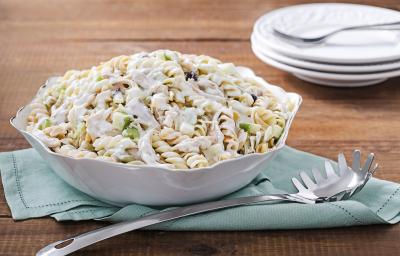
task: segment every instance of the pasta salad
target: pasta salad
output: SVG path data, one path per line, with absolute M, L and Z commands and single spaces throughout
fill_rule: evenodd
M 214 58 L 203 55 L 190 55 L 168 50 L 159 50 L 149 53 L 143 52 L 128 56 L 120 56 L 86 70 L 69 70 L 51 86 L 46 86 L 30 104 L 31 111 L 27 121 L 27 130 L 38 138 L 54 152 L 78 158 L 96 158 L 108 161 L 137 165 L 143 164 L 154 165 L 163 165 L 175 169 L 202 168 L 224 160 L 254 153 L 264 153 L 274 147 L 282 134 L 290 111 L 287 102 L 280 102 L 278 98 L 255 79 L 242 76 L 232 63 L 224 63 Z

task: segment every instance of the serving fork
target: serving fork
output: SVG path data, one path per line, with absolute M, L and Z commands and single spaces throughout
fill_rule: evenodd
M 316 37 L 302 37 L 289 34 L 279 30 L 275 28 L 272 29 L 274 34 L 275 35 L 287 41 L 295 44 L 308 45 L 313 45 L 320 44 L 326 41 L 330 37 L 336 34 L 344 31 L 359 30 L 400 30 L 400 21 L 396 21 L 398 22 L 385 23 L 365 25 L 351 26 L 346 27 L 335 30 L 324 35 Z
M 344 156 L 341 152 L 338 156 L 337 172 L 329 160 L 325 161 L 325 171 L 321 172 L 315 168 L 312 169 L 312 177 L 305 172 L 300 172 L 300 180 L 293 176 L 292 181 L 298 192 L 290 194 L 279 194 L 252 196 L 202 203 L 163 211 L 140 218 L 111 225 L 76 236 L 68 239 L 55 242 L 41 249 L 36 255 L 39 256 L 55 256 L 66 255 L 97 242 L 134 230 L 163 222 L 210 211 L 263 202 L 280 200 L 300 203 L 311 204 L 342 200 L 348 199 L 353 195 L 361 190 L 378 167 L 377 163 L 373 168 L 374 153 L 369 154 L 365 163 L 362 167 L 360 165 L 361 155 L 360 151 L 356 150 L 353 153 L 353 162 L 351 168 L 347 164 Z

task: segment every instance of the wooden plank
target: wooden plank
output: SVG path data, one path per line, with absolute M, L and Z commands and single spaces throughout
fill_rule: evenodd
M 387 256 L 396 255 L 400 249 L 399 239 L 400 226 L 371 226 L 369 227 L 361 227 L 315 230 L 283 231 L 230 232 L 178 232 L 136 231 L 113 238 L 87 248 L 73 255 L 179 255 L 323 255 L 380 255 L 384 251 Z M 0 219 L 0 255 L 16 255 L 16 244 L 18 244 L 18 256 L 32 255 L 39 249 L 49 243 L 102 226 L 93 222 L 75 222 L 57 223 L 49 219 L 38 219 L 21 222 L 14 222 L 9 219 Z
M 0 182 L 0 218 L 5 218 L 3 217 L 9 218 L 11 217 L 11 213 L 5 199 L 4 193 L 3 186 L 2 182 Z
M 29 100 L 48 76 L 61 73 L 70 68 L 85 68 L 116 55 L 161 48 L 168 48 L 190 53 L 205 54 L 217 57 L 224 61 L 247 66 L 272 83 L 277 84 L 289 91 L 295 91 L 303 96 L 304 102 L 290 133 L 288 144 L 302 150 L 332 158 L 341 150 L 348 155 L 355 146 L 362 150 L 375 152 L 381 165 L 377 177 L 400 182 L 399 156 L 400 152 L 400 121 L 398 113 L 400 106 L 400 95 L 399 78 L 391 79 L 383 84 L 366 88 L 344 89 L 322 87 L 303 82 L 292 76 L 262 63 L 251 52 L 248 40 L 254 20 L 264 12 L 278 7 L 313 1 L 299 0 L 202 1 L 198 0 L 187 2 L 179 0 L 164 1 L 160 0 L 114 1 L 101 0 L 84 2 L 76 0 L 44 1 L 0 0 L 0 125 L 0 152 L 28 147 L 28 143 L 8 124 L 8 120 L 18 108 Z M 155 232 L 137 231 L 106 241 L 74 255 L 341 255 L 397 255 L 400 248 L 400 225 L 316 230 L 249 232 Z M 2 185 L 0 187 L 0 255 L 31 255 L 47 243 L 104 225 L 92 222 L 58 223 L 50 219 L 39 219 L 15 222 L 10 219 L 10 213 L 5 201 Z M 345 0 L 344 2 L 371 4 L 400 10 L 400 2 L 396 0 Z
M 353 106 L 359 113 L 367 110 L 376 111 L 385 108 L 385 103 L 378 106 L 357 106 L 357 100 L 392 101 L 396 102 L 400 94 L 397 84 L 398 79 L 392 79 L 380 85 L 362 88 L 340 89 L 313 85 L 302 81 L 284 72 L 271 67 L 258 60 L 251 51 L 249 42 L 143 42 L 65 42 L 56 44 L 49 42 L 34 43 L 22 42 L 15 43 L 11 42 L 2 42 L 0 63 L 2 84 L 2 96 L 7 100 L 11 94 L 15 93 L 20 101 L 27 101 L 44 81 L 50 76 L 64 73 L 67 69 L 82 69 L 91 67 L 114 56 L 144 51 L 150 51 L 158 49 L 168 49 L 177 50 L 185 53 L 206 54 L 220 59 L 225 62 L 232 62 L 236 64 L 250 67 L 258 74 L 273 84 L 278 84 L 288 91 L 294 91 L 300 93 L 306 99 L 310 98 L 324 100 L 328 99 L 337 100 L 355 100 Z
M 250 67 L 257 73 L 272 83 L 280 85 L 289 91 L 299 92 L 304 98 L 303 104 L 291 130 L 288 144 L 300 149 L 331 158 L 335 158 L 338 152 L 343 151 L 349 154 L 353 148 L 359 148 L 365 151 L 374 151 L 382 165 L 376 176 L 395 181 L 400 181 L 399 168 L 397 163 L 400 147 L 400 124 L 397 113 L 400 108 L 400 89 L 397 85 L 400 79 L 393 79 L 381 85 L 359 89 L 340 89 L 317 86 L 306 83 L 260 62 L 251 53 L 248 42 L 137 42 L 133 45 L 127 42 L 110 43 L 106 42 L 69 42 L 55 45 L 51 43 L 36 44 L 28 48 L 28 44 L 24 43 L 14 44 L 6 44 L 0 51 L 3 57 L 0 61 L 0 70 L 6 70 L 0 73 L 0 78 L 4 83 L 0 90 L 4 96 L 0 103 L 0 152 L 29 147 L 28 143 L 9 124 L 8 120 L 18 109 L 32 98 L 37 89 L 47 77 L 53 74 L 59 74 L 70 68 L 87 68 L 94 64 L 117 55 L 165 47 L 185 52 L 197 51 L 217 57 L 225 61 L 229 61 Z M 4 200 L 0 200 L 0 213 L 9 214 Z M 20 65 L 24 67 L 24 76 L 20 75 Z
M 377 161 L 380 165 L 379 169 L 375 175 L 375 177 L 388 180 L 395 182 L 400 182 L 399 168 L 398 163 L 398 157 L 400 154 L 400 141 L 380 141 L 376 142 L 372 141 L 347 140 L 334 142 L 327 140 L 299 140 L 289 139 L 287 144 L 295 148 L 317 154 L 332 159 L 336 159 L 338 153 L 343 151 L 350 160 L 352 150 L 356 148 L 360 149 L 363 152 L 375 152 Z M 0 183 L 0 217 L 12 217 L 5 199 L 1 181 Z M 0 151 L 9 151 L 28 147 L 28 145 L 23 138 L 9 140 L 15 142 L 16 146 L 11 142 L 9 143 L 10 147 L 0 147 Z M 4 140 L 0 138 L 0 142 Z M 22 143 L 26 146 L 21 146 Z
M 1 55 L 0 64 L 0 78 L 3 84 L 1 90 L 3 99 L 0 103 L 0 126 L 5 129 L 0 137 L 8 137 L 14 134 L 8 124 L 8 119 L 23 105 L 31 99 L 41 84 L 51 75 L 61 74 L 69 69 L 76 68 L 80 69 L 89 67 L 113 56 L 147 50 L 154 50 L 158 48 L 168 48 L 191 53 L 202 53 L 217 57 L 223 61 L 230 62 L 250 67 L 258 74 L 274 84 L 278 84 L 287 90 L 297 92 L 305 99 L 297 120 L 317 118 L 321 121 L 317 126 L 315 122 L 307 122 L 307 125 L 314 126 L 314 130 L 320 126 L 330 126 L 329 122 L 338 122 L 332 129 L 341 132 L 340 136 L 350 136 L 355 139 L 363 139 L 354 135 L 363 136 L 367 131 L 381 130 L 384 124 L 393 127 L 384 132 L 375 132 L 371 139 L 379 140 L 396 137 L 396 130 L 399 126 L 397 119 L 393 118 L 400 106 L 400 91 L 397 85 L 399 78 L 393 79 L 380 85 L 366 88 L 341 89 L 316 86 L 299 80 L 288 74 L 266 65 L 255 58 L 249 48 L 249 42 L 137 42 L 133 44 L 126 42 L 115 43 L 103 42 L 81 42 L 56 44 L 48 43 L 35 44 L 23 43 L 5 43 L 0 50 Z M 339 117 L 346 119 L 351 118 L 358 121 L 363 121 L 363 125 L 347 125 L 348 121 L 343 123 L 341 128 Z M 320 130 L 325 136 L 326 128 Z M 23 67 L 23 75 L 21 75 L 21 67 Z M 355 130 L 349 133 L 348 129 Z M 306 135 L 311 133 L 301 133 Z
M 296 0 L 287 1 L 273 0 L 266 1 L 260 0 L 241 1 L 237 0 L 220 2 L 216 1 L 204 1 L 198 0 L 187 2 L 178 0 L 166 1 L 161 0 L 149 1 L 94 1 L 83 2 L 78 0 L 48 1 L 2 0 L 0 4 L 0 34 L 7 34 L 7 39 L 15 42 L 26 41 L 49 40 L 56 43 L 60 40 L 102 40 L 106 39 L 119 40 L 152 40 L 156 39 L 169 40 L 185 40 L 202 39 L 235 40 L 248 39 L 254 22 L 259 16 L 268 11 L 284 6 L 305 3 L 314 1 Z M 340 2 L 362 3 L 383 6 L 395 9 L 400 9 L 400 3 L 396 0 L 367 0 L 361 1 L 343 0 Z

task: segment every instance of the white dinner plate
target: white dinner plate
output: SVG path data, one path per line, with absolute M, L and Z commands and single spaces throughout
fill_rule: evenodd
M 295 76 L 302 80 L 316 84 L 328 86 L 339 87 L 360 87 L 378 84 L 386 80 L 388 79 L 365 80 L 367 81 L 361 80 L 363 81 L 354 81 L 338 80 L 320 79 L 296 74 L 293 75 Z
M 369 63 L 389 61 L 400 59 L 400 33 L 396 31 L 347 31 L 339 33 L 327 39 L 326 43 L 317 46 L 307 47 L 296 46 L 278 38 L 272 33 L 272 28 L 297 36 L 308 37 L 320 36 L 339 28 L 356 25 L 374 24 L 400 21 L 400 12 L 388 9 L 370 6 L 353 4 L 327 3 L 323 4 L 306 4 L 282 8 L 268 13 L 260 17 L 254 25 L 254 31 L 260 35 L 260 42 L 274 50 L 288 56 L 301 59 L 308 60 L 331 63 Z
M 300 59 L 292 58 L 275 51 L 269 47 L 262 44 L 259 39 L 259 35 L 253 33 L 251 37 L 251 42 L 256 45 L 259 50 L 265 55 L 273 59 L 283 63 L 301 68 L 312 69 L 312 70 L 332 72 L 347 73 L 364 73 L 384 71 L 391 70 L 400 69 L 400 60 L 389 62 L 383 62 L 372 64 L 348 64 L 344 65 L 323 63 L 317 62 L 308 61 Z
M 340 86 L 346 86 L 350 87 L 372 85 L 380 82 L 388 78 L 398 76 L 400 75 L 400 70 L 385 72 L 366 74 L 349 74 L 337 73 L 323 72 L 305 69 L 303 69 L 285 64 L 268 57 L 261 53 L 261 52 L 256 45 L 252 45 L 252 49 L 254 53 L 259 59 L 268 64 L 277 68 L 294 74 L 301 78 L 305 77 L 313 80 L 314 84 L 318 81 L 324 81 L 324 83 L 318 83 L 323 85 Z

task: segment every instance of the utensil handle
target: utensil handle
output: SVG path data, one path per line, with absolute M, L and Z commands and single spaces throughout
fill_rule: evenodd
M 68 254 L 95 243 L 120 234 L 159 223 L 183 217 L 215 210 L 250 204 L 259 202 L 281 200 L 286 200 L 304 203 L 313 203 L 312 201 L 299 197 L 295 194 L 284 194 L 280 195 L 268 195 L 254 196 L 230 199 L 205 203 L 197 204 L 189 206 L 177 208 L 161 212 L 130 221 L 127 221 L 111 225 L 76 236 L 68 239 L 55 242 L 41 249 L 35 256 L 59 256 Z
M 343 30 L 352 30 L 372 28 L 390 27 L 393 26 L 400 25 L 400 21 L 396 22 L 386 23 L 373 24 L 367 25 L 361 25 L 348 27 L 343 28 Z

